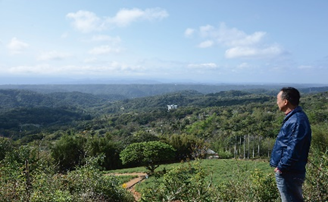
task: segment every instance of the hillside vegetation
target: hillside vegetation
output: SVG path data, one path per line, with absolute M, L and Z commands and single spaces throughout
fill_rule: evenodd
M 128 98 L 126 90 L 116 94 L 96 94 L 96 87 L 92 86 L 94 93 L 49 90 L 45 93 L 39 90 L 47 87 L 38 86 L 39 91 L 23 89 L 0 89 L 0 173 L 1 201 L 17 201 L 21 200 L 44 201 L 54 198 L 59 202 L 61 197 L 67 201 L 130 201 L 130 197 L 114 179 L 102 179 L 99 171 L 151 165 L 152 173 L 160 179 L 155 186 L 161 188 L 157 195 L 144 189 L 144 198 L 150 200 L 159 200 L 169 193 L 168 187 L 175 185 L 165 179 L 181 178 L 181 182 L 189 183 L 198 190 L 187 187 L 196 197 L 199 190 L 206 192 L 204 196 L 227 200 L 229 196 L 216 196 L 211 194 L 230 191 L 231 200 L 247 200 L 251 198 L 242 198 L 242 191 L 253 186 L 252 198 L 277 197 L 273 192 L 263 192 L 264 185 L 272 181 L 272 176 L 268 176 L 259 171 L 248 182 L 255 180 L 256 185 L 249 183 L 240 184 L 222 183 L 221 190 L 207 189 L 209 180 L 207 171 L 193 164 L 189 166 L 182 165 L 163 172 L 158 168 L 159 164 L 166 164 L 208 158 L 208 148 L 217 153 L 220 159 L 267 159 L 284 116 L 276 107 L 276 92 L 271 89 L 256 89 L 202 92 L 191 89 L 149 96 L 135 96 L 138 98 Z M 323 88 L 302 88 L 301 105 L 309 117 L 313 132 L 313 137 L 309 167 L 309 180 L 306 187 L 308 197 L 327 200 L 327 180 L 328 110 L 328 92 Z M 155 149 L 143 150 L 147 146 L 156 146 L 170 149 L 166 152 L 174 152 L 172 158 L 156 160 L 156 164 L 149 164 L 156 156 Z M 141 92 L 150 86 L 137 86 Z M 168 109 L 167 105 L 177 105 L 176 109 Z M 172 196 L 172 201 L 185 195 L 181 195 Z M 37 198 L 39 193 L 44 193 L 44 198 Z M 87 178 L 77 179 L 81 174 Z M 116 200 L 111 200 L 110 196 L 115 196 Z M 136 147 L 139 143 L 146 146 Z M 130 147 L 139 149 L 125 150 Z M 131 158 L 131 154 L 139 154 Z M 265 196 L 259 196 L 262 192 Z

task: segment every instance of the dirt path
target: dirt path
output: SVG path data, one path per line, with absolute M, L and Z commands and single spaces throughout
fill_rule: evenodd
M 131 173 L 115 174 L 116 173 L 110 175 L 119 176 L 128 176 L 126 175 L 139 176 L 135 178 L 124 184 L 126 184 L 126 189 L 133 194 L 134 197 L 136 202 L 137 201 L 140 200 L 141 196 L 141 194 L 135 191 L 135 184 L 139 183 L 140 182 L 146 178 L 147 174 L 145 173 Z

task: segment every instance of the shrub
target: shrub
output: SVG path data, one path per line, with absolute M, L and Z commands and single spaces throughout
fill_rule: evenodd
M 326 154 L 318 151 L 314 151 L 310 156 L 309 161 L 307 168 L 307 172 L 306 179 L 304 185 L 304 195 L 306 200 L 313 201 L 328 201 L 328 188 L 327 190 L 328 184 L 328 157 L 327 150 Z
M 275 177 L 273 172 L 269 174 L 265 174 L 259 170 L 257 169 L 253 171 L 250 178 L 252 181 L 251 189 L 253 194 L 253 200 L 258 201 L 274 201 L 278 199 L 279 198 L 279 194 L 277 188 L 275 180 Z
M 158 180 L 159 185 L 154 188 L 144 190 L 141 200 L 146 202 L 147 201 L 210 201 L 217 201 L 218 197 L 216 195 L 215 188 L 211 182 L 205 182 L 205 173 L 201 167 L 198 162 L 188 162 L 176 167 L 164 174 L 162 178 Z
M 67 185 L 67 188 L 70 192 L 74 201 L 98 201 L 121 202 L 127 202 L 135 200 L 126 190 L 122 188 L 115 176 L 106 177 L 97 169 L 99 158 L 89 158 L 84 166 L 78 168 L 77 170 L 69 172 L 65 180 Z
M 219 158 L 222 159 L 229 159 L 234 157 L 234 155 L 229 151 L 219 151 L 218 154 Z
M 204 171 L 204 167 L 200 164 L 202 160 L 192 161 L 193 162 L 184 163 L 172 168 L 160 177 L 156 176 L 158 179 L 151 179 L 154 185 L 145 187 L 139 191 L 144 194 L 142 196 L 142 201 L 165 201 L 169 202 L 178 201 L 247 201 L 279 201 L 279 194 L 276 186 L 275 179 L 273 174 L 267 174 L 259 170 L 242 166 L 238 166 L 238 169 L 229 170 L 230 175 L 234 177 L 214 183 L 210 174 Z
M 105 176 L 97 169 L 99 164 L 97 164 L 102 157 L 100 156 L 96 158 L 88 158 L 85 165 L 77 167 L 75 171 L 69 171 L 66 175 L 55 173 L 55 169 L 54 166 L 48 166 L 44 159 L 40 159 L 35 162 L 33 166 L 26 159 L 25 165 L 17 160 L 11 161 L 7 157 L 9 153 L 2 162 L 2 166 L 0 168 L 0 201 L 8 202 L 21 201 L 39 202 L 48 201 L 63 201 L 67 202 L 71 201 L 78 202 L 94 201 L 111 202 L 131 202 L 134 200 L 133 196 L 124 189 L 120 187 L 119 183 L 114 176 L 110 177 Z
M 85 155 L 85 144 L 86 140 L 84 137 L 75 135 L 73 134 L 65 134 L 55 143 L 51 149 L 51 154 L 55 161 L 58 165 L 59 169 L 61 172 L 65 172 L 69 170 L 73 170 L 76 166 L 81 166 L 83 163 Z
M 6 155 L 6 153 L 12 151 L 13 149 L 11 140 L 6 138 L 0 137 L 0 161 L 4 159 Z

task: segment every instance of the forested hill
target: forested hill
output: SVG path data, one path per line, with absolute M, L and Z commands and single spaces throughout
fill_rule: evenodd
M 15 137 L 25 135 L 33 134 L 45 131 L 49 131 L 64 130 L 76 127 L 86 121 L 90 121 L 100 116 L 110 114 L 114 115 L 127 114 L 131 112 L 144 113 L 150 114 L 155 111 L 162 113 L 167 112 L 167 105 L 177 105 L 178 108 L 195 107 L 199 108 L 217 106 L 228 106 L 251 103 L 263 103 L 274 97 L 272 96 L 241 91 L 228 91 L 208 94 L 204 94 L 193 90 L 189 90 L 153 96 L 130 99 L 125 99 L 119 96 L 112 97 L 108 95 L 97 95 L 78 92 L 57 92 L 45 94 L 27 90 L 0 90 L 0 135 Z
M 146 97 L 131 99 L 127 99 L 122 101 L 109 104 L 102 106 L 102 113 L 117 113 L 119 112 L 124 113 L 132 111 L 137 112 L 148 112 L 156 110 L 166 110 L 168 109 L 167 105 L 177 105 L 177 107 L 198 107 L 200 108 L 218 106 L 228 106 L 244 104 L 253 103 L 262 103 L 268 101 L 273 98 L 273 96 L 262 94 L 255 94 L 247 92 L 241 91 L 228 91 L 216 93 L 206 94 L 198 93 L 200 92 L 189 90 L 191 91 L 183 91 L 161 95 Z
M 216 85 L 194 84 L 89 84 L 91 85 L 84 84 L 79 85 L 0 85 L 0 89 L 10 89 L 29 90 L 41 93 L 68 92 L 76 92 L 87 93 L 97 95 L 103 95 L 110 96 L 110 98 L 114 98 L 118 99 L 144 97 L 159 95 L 176 92 L 188 90 L 194 90 L 201 93 L 205 94 L 216 93 L 224 91 L 237 90 L 246 91 L 250 91 L 254 93 L 258 93 L 264 90 L 269 91 L 275 93 L 282 87 L 287 85 L 285 84 L 263 85 L 250 85 L 224 84 Z M 291 85 L 299 89 L 303 92 L 319 92 L 328 91 L 328 87 L 323 87 L 323 85 Z
M 222 91 L 217 93 L 203 94 L 194 90 L 188 90 L 160 95 L 145 97 L 131 99 L 127 99 L 122 96 L 99 95 L 77 92 L 58 92 L 45 94 L 27 90 L 0 90 L 0 112 L 5 112 L 13 109 L 26 108 L 52 108 L 79 109 L 83 109 L 83 111 L 90 111 L 103 113 L 118 112 L 118 109 L 125 109 L 125 111 L 137 111 L 164 108 L 172 104 L 182 106 L 196 106 L 200 107 L 217 106 L 240 104 L 260 100 L 265 101 L 269 98 L 262 93 L 270 94 L 270 91 L 264 91 L 260 94 L 252 93 L 244 91 L 238 91 L 234 90 L 228 91 Z
M 158 95 L 128 99 L 121 95 L 100 95 L 78 92 L 61 92 L 43 93 L 27 90 L 8 90 L 0 89 L 0 136 L 4 136 L 16 138 L 26 135 L 31 135 L 44 132 L 49 133 L 60 130 L 66 130 L 72 128 L 78 128 L 82 130 L 86 128 L 98 128 L 99 120 L 107 119 L 106 123 L 110 125 L 117 119 L 125 117 L 123 122 L 127 125 L 128 116 L 138 116 L 135 120 L 140 120 L 140 123 L 147 123 L 151 120 L 155 121 L 162 118 L 174 113 L 177 119 L 190 113 L 201 109 L 217 107 L 234 108 L 247 105 L 252 106 L 259 106 L 274 105 L 277 91 L 261 89 L 251 89 L 242 91 L 236 90 L 223 91 L 205 94 L 194 90 L 188 90 L 180 91 Z M 173 113 L 167 113 L 168 109 L 167 105 L 177 105 L 178 109 Z M 320 95 L 320 99 L 326 100 L 326 95 Z M 277 108 L 273 107 L 270 111 L 274 111 Z M 116 117 L 113 120 L 108 117 Z M 314 94 L 313 97 L 320 94 Z
M 246 104 L 252 102 L 259 103 L 267 101 L 278 93 L 271 89 L 259 89 L 237 90 L 221 91 L 207 94 L 194 90 L 186 90 L 150 96 L 134 98 L 128 98 L 124 96 L 125 92 L 121 92 L 121 94 L 98 94 L 84 93 L 75 91 L 71 92 L 63 92 L 41 93 L 30 90 L 8 89 L 0 89 L 0 112 L 4 112 L 15 109 L 24 108 L 38 108 L 69 109 L 72 111 L 81 111 L 91 113 L 95 115 L 97 114 L 136 111 L 150 111 L 156 109 L 166 109 L 168 105 L 177 105 L 180 107 L 194 106 L 195 107 L 228 106 L 242 104 Z M 328 91 L 328 87 L 319 87 L 317 88 L 305 88 L 300 90 L 305 94 L 319 92 Z M 148 87 L 141 90 L 145 91 Z
M 103 104 L 109 102 L 125 98 L 121 96 L 97 95 L 90 94 L 78 92 L 59 92 L 47 94 L 43 94 L 28 90 L 0 90 L 0 111 L 5 111 L 16 108 L 25 107 L 49 107 L 54 108 L 71 106 L 69 107 L 79 107 L 86 108 L 91 107 Z

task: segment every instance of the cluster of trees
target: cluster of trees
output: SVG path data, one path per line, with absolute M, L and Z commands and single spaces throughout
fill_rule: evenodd
M 194 152 L 196 146 L 204 150 L 207 148 L 207 144 L 202 140 L 190 135 L 176 136 L 172 138 L 159 137 L 149 134 L 140 132 L 130 138 L 123 141 L 117 141 L 108 133 L 104 136 L 95 135 L 75 134 L 72 131 L 60 137 L 60 139 L 50 146 L 50 150 L 49 153 L 58 167 L 58 172 L 64 172 L 75 169 L 77 167 L 85 164 L 86 159 L 90 157 L 96 157 L 103 154 L 105 157 L 102 162 L 99 163 L 103 170 L 111 170 L 126 167 L 130 167 L 145 166 L 152 174 L 160 164 L 167 163 L 177 162 L 195 157 Z

